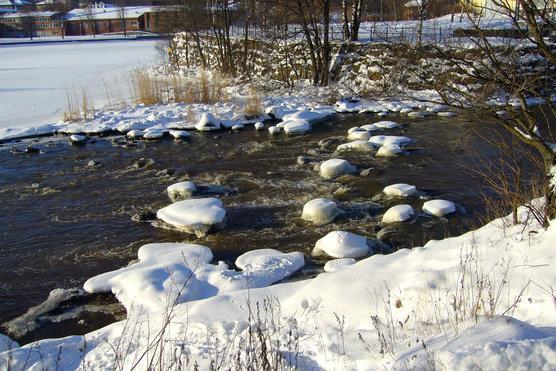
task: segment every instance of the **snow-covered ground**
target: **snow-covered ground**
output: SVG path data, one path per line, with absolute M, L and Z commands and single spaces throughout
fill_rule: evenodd
M 72 370 L 82 366 L 92 369 L 130 368 L 169 368 L 178 361 L 191 366 L 196 362 L 203 370 L 213 363 L 240 369 L 264 357 L 304 369 L 430 369 L 435 367 L 456 370 L 540 369 L 551 370 L 556 368 L 556 317 L 554 289 L 556 285 L 555 222 L 545 230 L 530 219 L 528 225 L 508 226 L 507 220 L 499 219 L 479 229 L 458 237 L 429 242 L 425 246 L 401 250 L 389 255 L 374 255 L 352 264 L 338 264 L 337 270 L 306 280 L 261 287 L 275 281 L 256 271 L 284 277 L 299 268 L 302 258 L 269 250 L 249 253 L 235 263 L 244 273 L 230 271 L 223 262 L 210 264 L 210 250 L 198 245 L 176 244 L 148 245 L 138 251 L 140 262 L 115 272 L 102 275 L 88 281 L 95 291 L 112 291 L 127 305 L 129 318 L 86 335 L 44 340 L 0 353 L 0 358 L 15 370 L 49 368 Z M 261 350 L 261 341 L 266 342 L 266 351 Z M 525 220 L 525 209 L 521 209 L 521 219 Z M 201 263 L 198 250 L 204 254 Z
M 121 95 L 126 99 L 128 83 L 124 81 L 130 71 L 137 67 L 150 65 L 157 57 L 154 40 L 137 40 L 135 41 L 118 41 L 48 44 L 16 45 L 0 45 L 1 64 L 0 71 L 0 139 L 15 136 L 22 129 L 44 126 L 60 121 L 66 106 L 66 89 L 77 89 L 80 95 L 80 89 L 84 87 L 95 103 L 101 105 L 106 99 L 106 83 L 114 91 L 115 81 L 124 82 L 118 84 Z

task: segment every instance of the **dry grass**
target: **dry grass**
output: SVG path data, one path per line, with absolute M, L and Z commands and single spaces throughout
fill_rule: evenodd
M 171 103 L 202 103 L 209 104 L 225 100 L 227 99 L 223 91 L 227 84 L 226 80 L 215 75 L 209 76 L 203 71 L 193 78 L 178 75 L 164 76 L 154 76 L 143 70 L 135 70 L 131 76 L 131 85 L 135 102 L 148 105 Z
M 87 121 L 93 119 L 95 115 L 95 109 L 91 99 L 86 89 L 82 87 L 79 92 L 78 90 L 66 88 L 66 109 L 63 114 L 63 121 L 68 122 Z
M 263 112 L 262 96 L 259 91 L 255 88 L 251 88 L 250 93 L 246 100 L 244 111 L 245 116 L 247 119 L 259 117 Z

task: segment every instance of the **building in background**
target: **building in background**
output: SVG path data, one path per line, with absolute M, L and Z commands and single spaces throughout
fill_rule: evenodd
M 34 10 L 34 5 L 31 1 L 23 0 L 0 0 L 0 14 L 11 13 L 21 11 L 29 11 Z
M 48 36 L 64 36 L 64 26 L 62 16 L 63 12 L 45 11 L 32 11 L 30 12 L 21 12 L 7 13 L 0 15 L 0 36 L 5 37 L 25 37 Z

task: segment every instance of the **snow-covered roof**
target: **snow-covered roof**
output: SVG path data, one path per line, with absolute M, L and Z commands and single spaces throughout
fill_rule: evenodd
M 11 13 L 0 15 L 0 18 L 13 18 L 30 17 L 28 16 L 37 17 L 51 17 L 57 14 L 60 14 L 60 12 L 52 11 L 36 11 L 32 12 L 19 12 Z
M 114 6 L 110 4 L 105 4 L 104 7 L 95 7 L 91 8 L 92 13 L 95 19 L 99 20 L 106 19 L 120 19 L 119 8 Z M 131 6 L 129 7 L 125 7 L 125 19 L 132 19 L 137 18 L 145 13 L 153 11 L 153 8 L 149 6 Z M 68 12 L 64 15 L 64 19 L 69 21 L 74 20 L 87 20 L 86 9 L 82 8 L 77 8 Z
M 0 0 L 0 6 L 20 6 L 27 5 L 31 4 L 31 2 L 23 0 Z

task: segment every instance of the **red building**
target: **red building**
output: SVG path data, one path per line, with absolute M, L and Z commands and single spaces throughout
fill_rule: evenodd
M 64 36 L 64 26 L 61 12 L 45 11 L 41 12 L 35 11 L 33 12 L 21 12 L 9 13 L 0 15 L 0 37 L 24 37 L 47 36 Z

